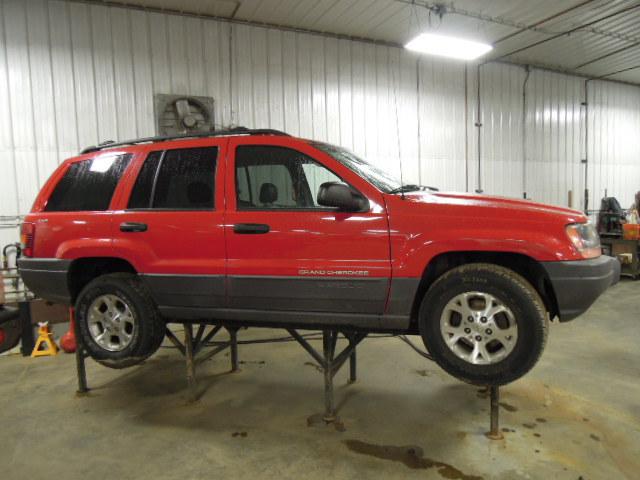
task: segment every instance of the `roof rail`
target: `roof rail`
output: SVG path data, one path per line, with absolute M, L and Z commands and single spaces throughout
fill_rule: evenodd
M 112 140 L 105 141 L 95 146 L 90 146 L 83 149 L 80 153 L 83 154 L 99 151 L 109 148 L 147 143 L 153 143 L 179 139 L 202 138 L 236 135 L 266 135 L 291 136 L 285 132 L 273 129 L 249 129 L 245 127 L 235 127 L 224 130 L 217 130 L 199 133 L 149 137 L 129 140 L 120 142 L 115 142 Z

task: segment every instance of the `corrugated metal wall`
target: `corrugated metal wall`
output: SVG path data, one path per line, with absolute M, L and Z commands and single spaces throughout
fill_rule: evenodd
M 39 0 L 0 0 L 0 226 L 12 223 L 11 217 L 27 212 L 40 186 L 60 161 L 95 142 L 154 134 L 153 93 L 180 93 L 215 97 L 216 123 L 284 129 L 292 134 L 343 144 L 395 174 L 402 158 L 405 181 L 458 190 L 481 188 L 486 193 L 528 197 L 566 206 L 570 189 L 574 192 L 573 207 L 583 208 L 585 136 L 584 79 L 533 69 L 528 76 L 523 68 L 501 64 L 483 65 L 480 69 L 480 119 L 477 110 L 477 67 L 419 57 L 399 49 L 327 37 L 220 22 L 214 20 L 79 3 Z M 640 187 L 640 88 L 596 81 L 589 83 L 588 140 L 590 207 L 595 209 L 605 190 L 626 205 L 631 203 L 633 192 Z M 0 229 L 0 244 L 15 239 L 15 230 Z

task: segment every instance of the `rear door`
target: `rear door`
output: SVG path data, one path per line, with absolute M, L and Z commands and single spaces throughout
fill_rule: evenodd
M 322 154 L 303 141 L 294 141 L 285 137 L 238 137 L 230 139 L 227 178 L 227 218 L 228 292 L 230 308 L 253 312 L 256 321 L 284 321 L 288 318 L 312 322 L 322 318 L 337 320 L 336 314 L 377 316 L 384 312 L 390 277 L 389 240 L 387 219 L 381 194 L 346 168 Z M 326 181 L 344 181 L 365 195 L 371 203 L 371 210 L 360 213 L 345 213 L 317 205 L 316 197 L 319 186 Z M 282 312 L 297 312 L 289 316 Z
M 181 316 L 192 314 L 198 316 L 197 308 L 223 307 L 225 303 L 224 193 L 221 187 L 224 176 L 224 149 L 227 139 L 209 139 L 203 140 L 152 145 L 144 152 L 131 173 L 130 184 L 121 201 L 122 208 L 114 213 L 114 248 L 116 255 L 129 260 L 149 286 L 158 305 L 164 313 L 178 312 Z

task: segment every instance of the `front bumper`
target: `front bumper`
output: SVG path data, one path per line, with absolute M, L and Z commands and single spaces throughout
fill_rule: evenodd
M 575 261 L 553 262 L 542 262 L 552 284 L 558 304 L 560 322 L 569 321 L 584 313 L 606 289 L 619 281 L 621 268 L 620 263 L 617 259 L 606 256 L 602 256 L 592 259 Z
M 55 303 L 70 304 L 71 300 L 71 296 L 69 290 L 67 276 L 71 262 L 71 260 L 55 259 L 29 258 L 22 258 L 18 260 L 18 270 L 26 286 L 38 296 L 44 299 Z

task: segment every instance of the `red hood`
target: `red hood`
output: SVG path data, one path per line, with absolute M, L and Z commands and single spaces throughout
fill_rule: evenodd
M 412 192 L 405 195 L 405 201 L 413 203 L 463 207 L 464 213 L 470 216 L 492 216 L 496 214 L 502 217 L 526 218 L 535 221 L 553 220 L 567 223 L 584 222 L 588 219 L 582 212 L 572 209 L 544 204 L 528 200 L 504 197 L 465 193 L 449 192 Z

